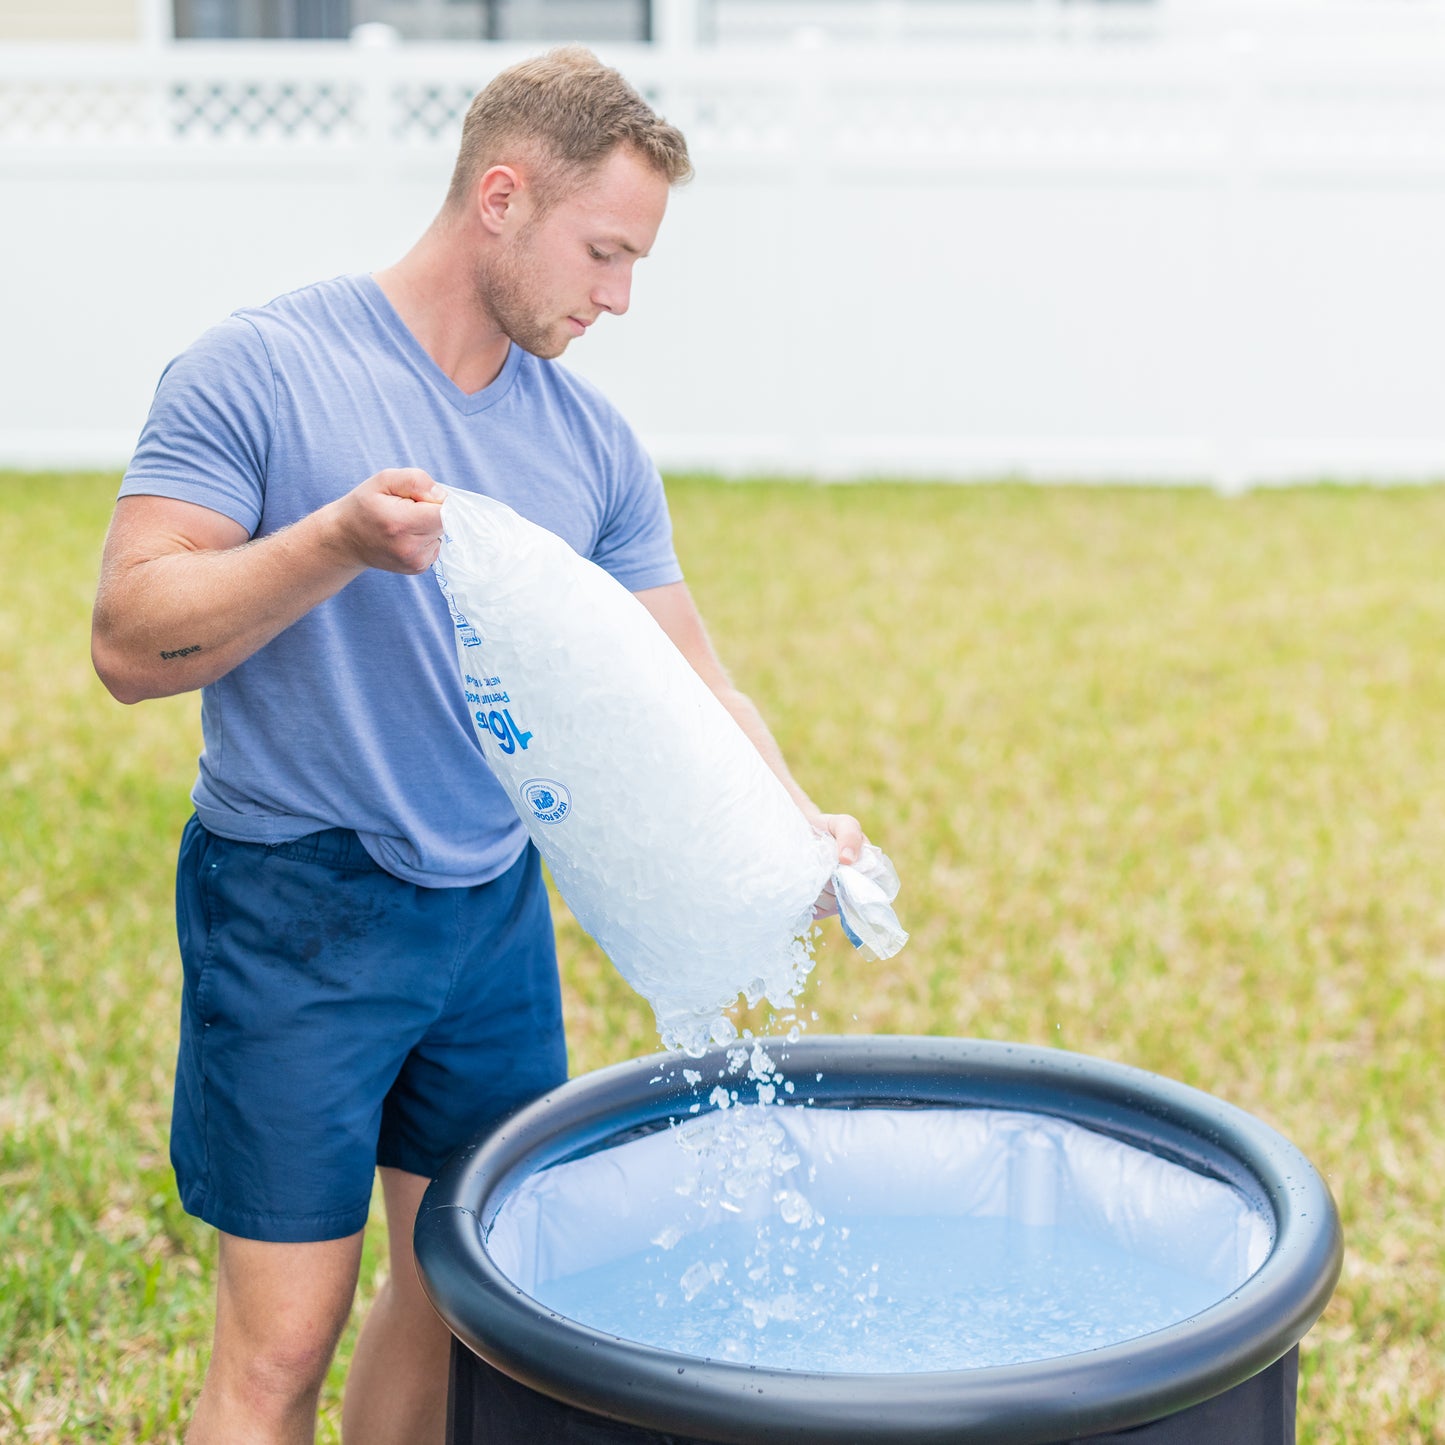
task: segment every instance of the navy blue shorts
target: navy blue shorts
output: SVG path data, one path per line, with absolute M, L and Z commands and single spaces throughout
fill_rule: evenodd
M 380 869 L 351 831 L 332 829 L 279 845 L 240 844 L 211 834 L 192 817 L 182 837 L 177 876 L 177 921 L 184 980 L 171 1153 L 184 1208 L 222 1230 L 252 1239 L 295 1243 L 345 1237 L 364 1227 L 378 1164 L 430 1177 L 467 1138 L 566 1079 L 566 1056 L 552 922 L 538 855 L 531 845 L 505 875 L 475 888 L 419 888 Z

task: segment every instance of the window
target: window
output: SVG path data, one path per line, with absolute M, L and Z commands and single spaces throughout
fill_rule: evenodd
M 175 34 L 179 39 L 341 39 L 349 35 L 351 0 L 175 0 Z
M 591 41 L 647 41 L 652 33 L 651 0 L 174 0 L 175 34 L 180 39 L 345 39 L 356 25 L 377 21 L 393 26 L 405 40 Z

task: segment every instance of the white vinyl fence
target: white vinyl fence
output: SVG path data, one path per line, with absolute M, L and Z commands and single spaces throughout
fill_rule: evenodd
M 567 355 L 622 406 L 665 467 L 800 474 L 1207 481 L 1225 488 L 1304 478 L 1445 478 L 1445 37 L 1437 24 L 1354 26 L 1336 5 L 1327 31 L 1187 26 L 1082 37 L 1063 24 L 984 39 L 829 40 L 814 29 L 766 43 L 695 45 L 664 28 L 656 44 L 602 50 L 688 134 L 699 175 L 675 197 L 654 255 L 639 268 L 631 315 L 607 320 Z M 473 91 L 523 50 L 481 44 L 385 45 L 371 32 L 350 43 L 0 48 L 0 465 L 123 464 L 165 361 L 222 314 L 318 278 L 393 261 L 432 218 L 446 185 L 462 112 Z

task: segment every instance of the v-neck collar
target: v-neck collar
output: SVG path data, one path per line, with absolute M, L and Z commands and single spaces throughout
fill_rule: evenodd
M 456 410 L 469 415 L 486 410 L 502 399 L 510 389 L 521 366 L 523 350 L 512 342 L 501 369 L 491 382 L 477 392 L 464 392 L 437 364 L 402 319 L 376 280 L 370 274 L 360 274 L 356 279 L 360 296 L 418 374 Z

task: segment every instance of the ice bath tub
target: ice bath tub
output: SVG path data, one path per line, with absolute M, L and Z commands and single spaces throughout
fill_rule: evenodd
M 1334 1202 L 1314 1169 L 1288 1142 L 1249 1115 L 1197 1091 L 1144 1072 L 1058 1051 L 961 1040 L 865 1036 L 768 1043 L 776 1067 L 795 1088 L 785 1107 L 758 1104 L 758 1086 L 719 1052 L 697 1061 L 659 1055 L 575 1079 L 459 1153 L 426 1194 L 414 1236 L 422 1282 L 455 1337 L 448 1433 L 455 1445 L 532 1441 L 846 1445 L 944 1441 L 1020 1445 L 1127 1436 L 1128 1445 L 1276 1445 L 1293 1440 L 1296 1346 L 1326 1303 L 1340 1270 L 1341 1242 Z M 717 1136 L 742 1158 L 759 1119 L 770 1131 L 760 1177 L 718 1168 Z

